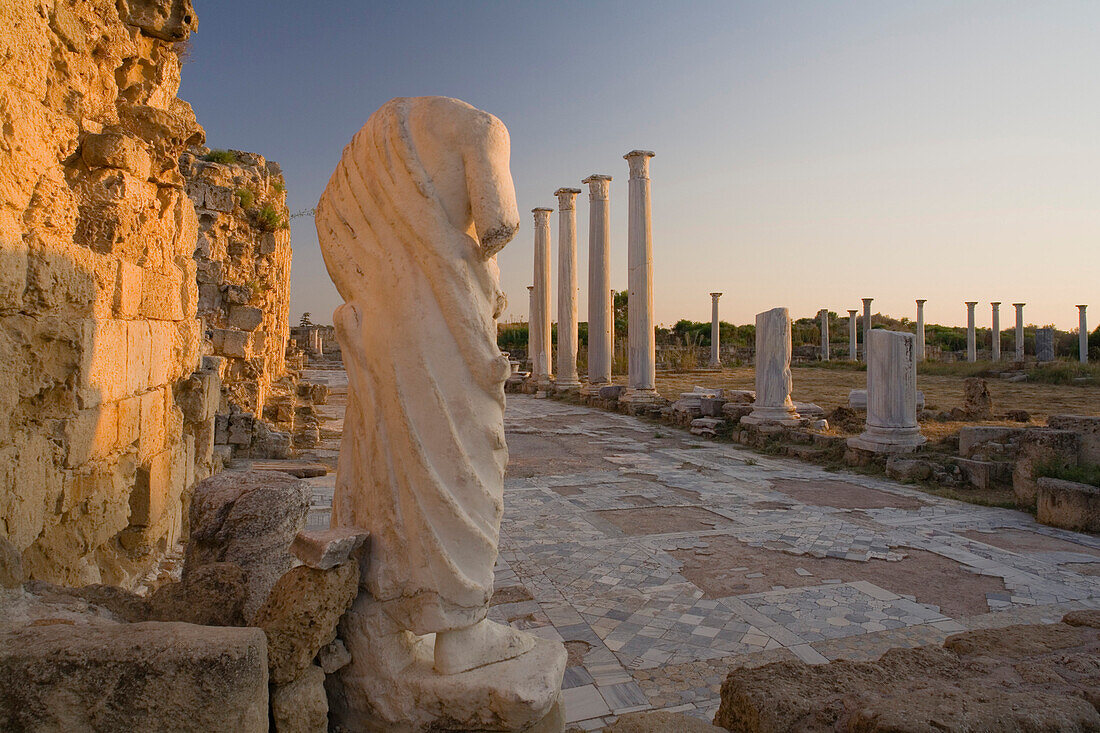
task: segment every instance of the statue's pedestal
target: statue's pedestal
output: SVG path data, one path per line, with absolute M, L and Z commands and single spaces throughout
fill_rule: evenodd
M 352 662 L 327 679 L 331 724 L 352 733 L 360 731 L 406 733 L 446 730 L 551 732 L 561 730 L 561 713 L 557 708 L 566 659 L 562 643 L 537 638 L 533 649 L 517 657 L 452 675 L 442 675 L 434 670 L 434 634 L 420 636 L 396 629 L 367 592 L 363 591 L 340 623 L 339 634 L 352 656 Z

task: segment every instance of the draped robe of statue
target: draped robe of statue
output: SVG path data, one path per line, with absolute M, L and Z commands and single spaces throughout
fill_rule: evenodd
M 484 618 L 492 588 L 502 509 L 503 475 L 508 458 L 503 425 L 504 383 L 511 368 L 496 346 L 496 319 L 504 305 L 494 256 L 520 225 L 508 164 L 508 133 L 496 118 L 455 99 L 437 98 L 395 98 L 379 109 L 349 143 L 316 208 L 316 226 L 327 269 L 345 302 L 333 315 L 350 388 L 332 510 L 332 525 L 365 527 L 371 533 L 370 564 L 363 581 L 396 625 L 419 635 L 468 627 Z M 454 223 L 464 213 L 473 223 L 466 232 Z

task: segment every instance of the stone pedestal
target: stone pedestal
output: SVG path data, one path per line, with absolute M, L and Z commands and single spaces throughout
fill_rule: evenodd
M 874 298 L 862 298 L 863 306 L 863 324 L 862 328 L 863 332 L 863 358 L 866 363 L 869 359 L 869 346 L 870 348 L 869 336 L 872 330 L 871 304 Z
M 1079 362 L 1085 365 L 1088 361 L 1088 332 L 1086 314 L 1086 310 L 1087 306 L 1083 304 L 1075 305 L 1079 310 Z
M 758 425 L 769 424 L 798 425 L 801 421 L 790 396 L 792 381 L 790 367 L 792 344 L 790 317 L 786 308 L 776 308 L 756 315 L 756 324 L 755 342 L 756 351 L 755 374 L 756 395 L 752 413 L 742 418 L 743 423 Z
M 537 351 L 532 351 L 532 375 L 538 387 L 536 396 L 544 397 L 551 386 L 551 307 L 550 288 L 551 284 L 550 223 L 550 215 L 553 209 L 540 207 L 532 210 L 534 217 L 534 307 L 531 318 L 530 331 L 537 333 Z
M 991 344 L 991 359 L 995 362 L 1000 361 L 1001 355 L 1000 332 L 1000 321 L 999 312 L 1000 302 L 991 302 L 992 314 L 991 331 L 992 329 Z
M 823 309 L 819 311 L 821 339 L 820 347 L 821 361 L 830 361 L 829 326 L 829 313 L 828 309 Z
M 925 338 L 926 338 L 924 322 L 924 304 L 927 299 L 916 299 L 917 309 L 916 322 L 915 357 L 916 361 L 924 361 L 926 354 Z
M 858 332 L 857 321 L 858 311 L 853 309 L 848 309 L 849 319 L 849 359 L 854 362 L 858 360 Z
M 1015 361 L 1022 362 L 1025 357 L 1024 325 L 1023 310 L 1026 303 L 1014 303 L 1015 313 Z
M 976 362 L 976 340 L 975 311 L 976 301 L 969 301 L 965 303 L 967 307 L 967 361 L 971 363 Z
M 628 310 L 629 324 L 628 387 L 619 401 L 628 404 L 652 403 L 659 399 L 655 387 L 655 341 L 652 293 L 652 244 L 650 198 L 649 159 L 654 156 L 654 152 L 635 150 L 624 156 L 629 165 L 628 252 L 628 285 L 629 289 Z
M 723 293 L 718 292 L 710 293 L 712 300 L 711 348 L 711 352 L 709 366 L 713 368 L 717 368 L 721 366 L 720 351 L 720 340 L 719 299 Z
M 556 388 L 560 390 L 575 390 L 581 388 L 577 370 L 578 328 L 577 297 L 576 217 L 575 198 L 582 190 L 573 188 L 560 188 L 555 193 L 559 202 L 558 287 L 557 315 L 558 321 L 558 339 Z
M 589 220 L 588 327 L 588 383 L 583 390 L 585 394 L 597 394 L 600 387 L 611 384 L 613 357 L 613 293 L 610 282 L 610 253 L 609 188 L 612 177 L 598 174 L 585 178 L 583 183 L 588 183 L 590 208 Z
M 1040 328 L 1036 330 L 1035 340 L 1037 360 L 1041 362 L 1049 362 L 1055 360 L 1055 355 L 1053 337 L 1053 329 L 1049 328 Z
M 867 415 L 865 431 L 859 436 L 848 439 L 849 447 L 880 453 L 901 453 L 913 451 L 925 442 L 916 419 L 916 401 L 914 345 L 914 334 L 878 330 L 871 333 L 870 354 L 867 371 Z

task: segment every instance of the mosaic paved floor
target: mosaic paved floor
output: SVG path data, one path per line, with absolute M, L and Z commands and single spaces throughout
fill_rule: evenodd
M 597 730 L 618 714 L 641 709 L 673 709 L 710 719 L 717 708 L 719 685 L 731 667 L 795 658 L 818 664 L 835 658 L 874 659 L 890 647 L 936 643 L 962 629 L 1056 620 L 1069 608 L 1100 607 L 1100 539 L 1037 525 L 1028 514 L 960 503 L 931 496 L 888 480 L 828 471 L 794 460 L 767 457 L 733 445 L 700 441 L 678 430 L 622 415 L 510 394 L 506 422 L 511 457 L 505 489 L 505 509 L 492 618 L 565 643 L 571 659 L 562 685 L 568 723 Z M 333 459 L 342 401 L 338 396 L 326 410 L 328 438 L 317 457 Z M 314 525 L 326 525 L 332 474 L 316 481 Z M 340 373 L 314 374 L 340 388 Z

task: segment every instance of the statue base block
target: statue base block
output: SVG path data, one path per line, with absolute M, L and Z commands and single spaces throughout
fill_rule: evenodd
M 339 634 L 352 656 L 352 662 L 326 680 L 330 703 L 330 724 L 348 732 L 420 733 L 430 731 L 561 731 L 560 709 L 555 713 L 566 663 L 566 653 L 561 643 L 536 637 L 533 648 L 517 657 L 452 675 L 443 675 L 434 670 L 434 633 L 421 636 L 395 629 L 372 597 L 364 591 L 340 623 Z

